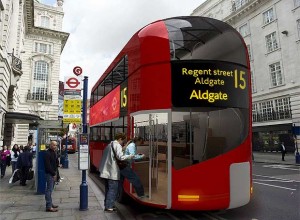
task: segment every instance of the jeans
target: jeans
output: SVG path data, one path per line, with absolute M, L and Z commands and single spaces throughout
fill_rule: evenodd
M 130 166 L 127 166 L 127 167 L 121 170 L 120 171 L 121 177 L 124 177 L 128 179 L 128 180 L 133 186 L 138 196 L 144 196 L 144 188 L 138 175 L 132 170 Z
M 7 165 L 5 160 L 1 160 L 0 162 L 1 170 L 1 176 L 2 178 L 5 174 L 6 168 Z
M 12 174 L 14 172 L 17 167 L 17 161 L 11 161 L 12 169 Z
M 46 209 L 48 209 L 52 208 L 52 196 L 51 196 L 54 186 L 54 177 L 50 174 L 46 173 L 46 188 L 45 195 L 46 205 Z
M 106 209 L 110 209 L 114 207 L 114 204 L 117 197 L 118 192 L 118 188 L 119 182 L 118 180 L 105 179 L 105 196 L 104 205 Z

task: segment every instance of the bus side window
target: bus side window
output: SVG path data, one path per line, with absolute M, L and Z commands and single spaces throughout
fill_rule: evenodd
M 206 159 L 209 159 L 217 156 L 222 154 L 225 146 L 226 144 L 226 138 L 224 137 L 213 137 L 211 136 L 207 138 L 206 156 Z

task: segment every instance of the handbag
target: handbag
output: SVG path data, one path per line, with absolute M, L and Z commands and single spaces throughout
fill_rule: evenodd
M 121 170 L 127 167 L 128 163 L 125 161 L 121 160 L 116 157 L 116 155 L 115 151 L 113 147 L 113 143 L 111 143 L 111 147 L 115 158 L 117 164 L 120 170 Z
M 11 184 L 16 182 L 20 180 L 21 172 L 21 170 L 20 169 L 16 169 L 13 173 L 10 179 L 9 180 L 10 185 Z
M 27 180 L 32 180 L 34 176 L 34 172 L 31 168 L 28 173 Z

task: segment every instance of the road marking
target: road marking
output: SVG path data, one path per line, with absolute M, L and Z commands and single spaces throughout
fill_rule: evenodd
M 290 170 L 300 171 L 300 169 L 294 168 L 290 168 L 293 166 L 289 165 L 284 165 L 272 164 L 270 165 L 263 165 L 263 167 L 273 168 L 277 169 L 275 168 L 279 169 Z
M 205 212 L 207 213 L 203 213 L 202 215 L 210 219 L 211 220 L 228 220 L 224 218 L 219 216 L 216 214 L 209 212 Z
M 267 180 L 257 179 L 253 179 L 253 180 L 265 182 L 276 182 L 287 183 L 296 182 L 293 180 Z
M 185 217 L 187 217 L 183 219 L 187 219 L 192 220 L 198 220 L 192 216 L 188 214 L 184 214 Z
M 256 182 L 252 182 L 254 183 L 262 185 L 270 186 L 273 187 L 285 189 L 294 191 L 297 189 L 295 189 L 284 187 L 274 185 L 262 183 Z
M 287 179 L 281 178 L 270 176 L 259 175 L 253 174 L 253 176 L 261 177 L 270 178 L 277 179 L 278 180 L 289 181 L 292 179 Z M 291 180 L 295 182 L 300 182 L 300 181 L 295 180 Z

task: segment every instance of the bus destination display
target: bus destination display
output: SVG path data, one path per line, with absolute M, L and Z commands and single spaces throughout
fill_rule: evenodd
M 233 107 L 248 108 L 248 74 L 247 69 L 241 66 L 224 62 L 196 61 L 189 62 L 181 61 L 172 61 L 171 65 L 172 69 L 172 103 L 174 107 Z

